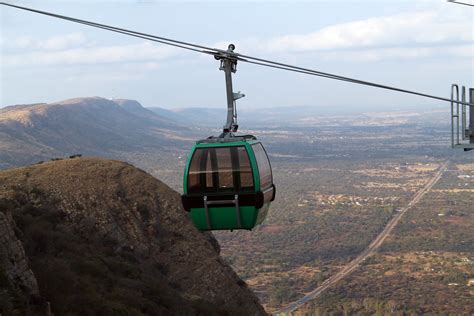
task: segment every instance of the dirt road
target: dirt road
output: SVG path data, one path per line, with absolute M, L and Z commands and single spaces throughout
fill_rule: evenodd
M 406 212 L 419 202 L 425 194 L 431 190 L 433 186 L 437 183 L 446 169 L 449 161 L 441 166 L 434 176 L 422 189 L 418 191 L 408 205 L 398 211 L 396 215 L 389 221 L 381 233 L 371 242 L 367 248 L 354 259 L 345 266 L 339 272 L 325 280 L 319 287 L 308 293 L 300 299 L 290 304 L 273 315 L 285 315 L 290 314 L 308 302 L 314 299 L 327 289 L 329 288 L 349 274 L 359 266 L 359 264 L 375 252 L 381 245 Z

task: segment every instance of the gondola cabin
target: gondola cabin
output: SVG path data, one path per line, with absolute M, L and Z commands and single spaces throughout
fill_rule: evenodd
M 275 188 L 273 181 L 271 166 L 263 145 L 254 136 L 233 136 L 231 137 L 214 137 L 196 142 L 188 159 L 184 175 L 184 193 L 182 197 L 183 206 L 190 214 L 192 221 L 199 230 L 224 230 L 245 229 L 249 230 L 262 223 L 266 216 L 271 202 L 275 197 Z

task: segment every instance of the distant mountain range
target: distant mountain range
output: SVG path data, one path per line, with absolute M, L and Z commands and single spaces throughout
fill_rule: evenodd
M 142 107 L 137 101 L 121 99 L 108 99 L 97 97 L 71 99 L 59 102 L 9 106 L 0 109 L 0 168 L 33 163 L 39 160 L 60 156 L 76 154 L 101 155 L 123 151 L 130 152 L 135 151 L 139 152 L 146 148 L 163 149 L 178 146 L 188 139 L 190 133 L 188 128 L 173 120 Z
M 388 110 L 381 107 L 375 111 L 364 111 L 346 107 L 323 107 L 301 106 L 288 106 L 286 107 L 262 107 L 238 109 L 238 119 L 243 129 L 278 126 L 286 127 L 305 126 L 319 126 L 327 124 L 334 127 L 340 121 L 342 125 L 346 125 L 348 120 L 382 126 L 397 124 L 419 124 L 437 126 L 449 123 L 449 116 L 444 115 L 448 112 L 449 107 L 422 107 L 412 110 Z M 149 107 L 148 109 L 160 116 L 190 127 L 195 126 L 218 128 L 224 125 L 227 113 L 225 106 L 218 108 L 194 107 L 172 109 L 170 110 L 157 107 Z
M 123 99 L 107 99 L 99 97 L 84 97 L 71 99 L 53 103 L 42 103 L 8 106 L 0 109 L 0 169 L 29 164 L 48 159 L 78 154 L 112 157 L 127 160 L 129 155 L 152 155 L 167 152 L 176 154 L 176 147 L 185 152 L 193 141 L 213 134 L 224 125 L 226 117 L 226 108 L 184 108 L 170 110 L 158 107 L 145 108 L 138 101 Z M 450 118 L 446 108 L 398 112 L 348 113 L 335 115 L 340 109 L 321 108 L 309 107 L 290 107 L 243 109 L 238 109 L 238 119 L 241 131 L 253 131 L 266 128 L 302 127 L 307 128 L 347 126 L 388 126 L 414 124 L 446 128 Z

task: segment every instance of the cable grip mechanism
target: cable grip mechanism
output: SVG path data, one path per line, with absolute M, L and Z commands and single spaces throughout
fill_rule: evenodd
M 220 52 L 215 54 L 214 56 L 216 60 L 220 60 L 220 65 L 219 69 L 224 71 L 225 75 L 226 88 L 227 102 L 227 119 L 225 124 L 223 127 L 223 132 L 220 137 L 231 137 L 233 133 L 237 132 L 238 128 L 237 119 L 236 103 L 235 101 L 245 96 L 245 94 L 243 94 L 239 91 L 238 93 L 233 92 L 232 77 L 232 73 L 235 73 L 237 70 L 237 58 L 234 52 L 235 48 L 235 44 L 230 44 L 226 52 Z

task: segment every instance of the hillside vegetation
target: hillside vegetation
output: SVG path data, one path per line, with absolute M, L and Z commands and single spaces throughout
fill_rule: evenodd
M 211 234 L 203 234 L 196 230 L 181 207 L 179 195 L 161 182 L 142 171 L 122 162 L 91 158 L 74 158 L 0 172 L 0 235 L 9 239 L 0 245 L 0 314 L 25 313 L 37 310 L 45 312 L 49 305 L 55 315 L 161 315 L 178 314 L 225 315 L 234 314 L 257 315 L 265 313 L 255 297 L 245 284 L 219 256 L 217 243 Z
M 474 163 L 451 163 L 448 170 L 431 191 L 405 215 L 381 248 L 379 253 L 367 259 L 361 267 L 313 302 L 303 307 L 296 315 L 366 314 L 379 315 L 474 315 L 474 229 Z

